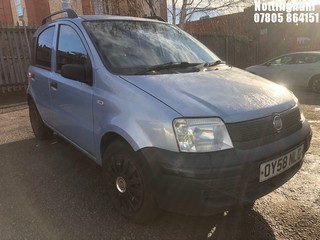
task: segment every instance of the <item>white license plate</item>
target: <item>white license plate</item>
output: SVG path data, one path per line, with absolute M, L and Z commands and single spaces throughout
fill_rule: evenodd
M 280 174 L 293 166 L 302 160 L 303 156 L 303 149 L 304 145 L 302 145 L 287 154 L 286 154 L 270 161 L 261 164 L 260 167 L 260 176 L 259 181 L 262 182 Z

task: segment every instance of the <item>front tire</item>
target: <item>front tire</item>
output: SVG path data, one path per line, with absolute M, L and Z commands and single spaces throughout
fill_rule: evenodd
M 29 106 L 29 115 L 31 124 L 34 134 L 38 140 L 43 140 L 47 139 L 51 137 L 53 133 L 53 131 L 45 125 L 36 107 L 35 103 L 31 100 L 30 99 Z
M 107 188 L 114 206 L 122 215 L 131 220 L 138 223 L 145 223 L 155 217 L 159 210 L 156 204 L 152 193 L 151 180 L 148 174 L 149 173 L 148 168 L 143 159 L 138 158 L 138 156 L 127 143 L 120 141 L 116 141 L 107 148 L 103 156 L 103 164 L 105 178 L 107 182 Z

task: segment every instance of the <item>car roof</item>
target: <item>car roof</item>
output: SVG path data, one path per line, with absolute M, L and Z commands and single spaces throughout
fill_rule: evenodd
M 320 54 L 320 51 L 302 51 L 298 52 L 293 52 L 280 55 L 273 58 L 261 64 L 264 64 L 276 59 L 280 58 L 281 57 L 292 55 L 305 54 Z
M 88 21 L 105 20 L 117 20 L 134 21 L 147 21 L 156 22 L 160 22 L 159 20 L 150 18 L 144 18 L 128 16 L 109 15 L 108 15 L 85 15 L 81 16 L 78 17 L 82 18 L 84 21 Z
M 293 52 L 280 55 L 270 59 L 267 61 L 260 64 L 257 65 L 263 65 L 268 63 L 276 59 L 286 56 L 292 55 L 307 54 L 320 54 L 320 51 L 302 51 L 298 52 Z
M 303 54 L 320 54 L 320 51 L 303 51 L 299 52 L 294 52 L 281 55 L 282 56 L 290 55 Z

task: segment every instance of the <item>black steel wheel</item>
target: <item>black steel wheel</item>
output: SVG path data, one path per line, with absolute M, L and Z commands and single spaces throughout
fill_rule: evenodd
M 125 212 L 132 213 L 136 212 L 142 207 L 144 193 L 144 189 L 141 177 L 136 167 L 132 163 L 128 155 L 119 153 L 112 156 L 109 167 L 111 168 L 109 172 L 109 179 L 108 184 L 113 185 L 111 187 L 116 201 L 115 202 L 118 208 Z
M 105 152 L 103 159 L 104 161 L 104 172 L 107 183 L 108 190 L 114 207 L 125 217 L 136 222 L 144 223 L 157 215 L 158 210 L 153 197 L 150 179 L 147 174 L 142 162 L 143 160 L 137 158 L 137 154 L 124 142 L 119 141 L 110 145 Z
M 31 99 L 29 102 L 29 114 L 32 130 L 33 128 L 34 135 L 35 135 L 37 139 L 42 140 L 47 139 L 51 137 L 53 133 L 53 131 L 45 125 L 39 113 L 35 104 Z

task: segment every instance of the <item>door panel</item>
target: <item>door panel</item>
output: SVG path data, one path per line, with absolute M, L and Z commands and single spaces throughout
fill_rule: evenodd
M 92 100 L 93 92 L 91 86 L 78 80 L 73 80 L 66 78 L 61 75 L 62 66 L 66 64 L 77 64 L 85 66 L 87 69 L 91 69 L 91 63 L 83 43 L 76 30 L 70 26 L 61 24 L 58 30 L 59 32 L 57 42 L 55 68 L 49 83 L 52 102 L 52 106 L 54 110 L 54 119 L 53 124 L 55 129 L 60 133 L 92 155 L 94 151 L 93 134 L 93 123 Z M 92 72 L 88 70 L 87 73 Z
M 92 87 L 84 83 L 64 78 L 59 73 L 54 73 L 50 83 L 51 87 L 50 88 L 52 99 L 52 104 L 55 111 L 54 119 L 53 123 L 56 130 L 91 154 L 93 153 L 93 126 L 92 103 Z
M 30 75 L 29 78 L 30 85 L 29 86 L 33 97 L 39 112 L 43 120 L 49 124 L 50 124 L 53 116 L 49 87 L 49 80 L 51 76 L 52 62 L 52 53 L 54 34 L 55 30 L 55 26 L 50 26 L 43 30 L 38 36 L 37 41 L 35 44 L 35 54 L 34 61 L 28 70 Z
M 49 81 L 51 74 L 52 73 L 48 70 L 37 67 L 33 67 L 28 68 L 31 75 L 30 80 L 30 86 L 32 94 L 38 110 L 43 120 L 49 124 L 51 124 L 51 121 L 53 116 L 49 86 Z

